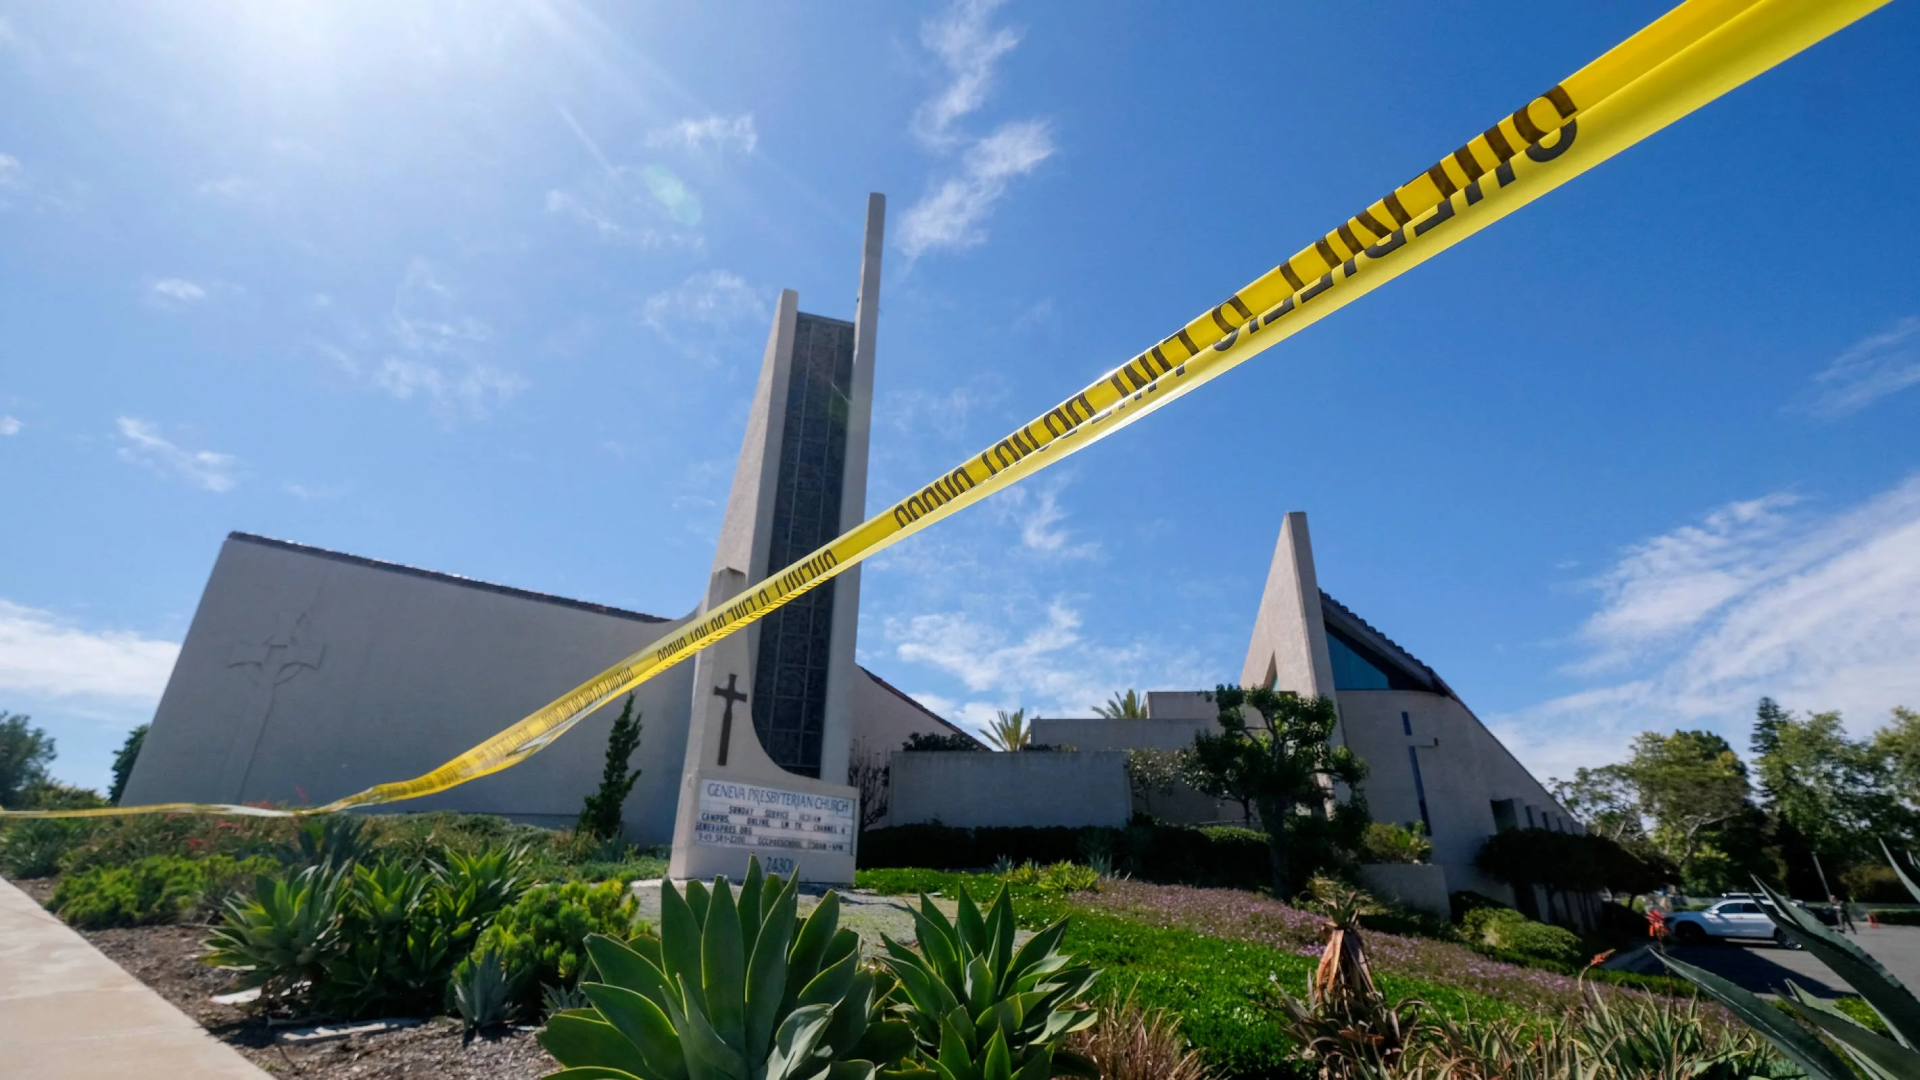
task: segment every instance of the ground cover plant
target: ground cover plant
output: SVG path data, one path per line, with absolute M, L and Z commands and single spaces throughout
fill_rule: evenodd
M 274 860 L 260 856 L 239 860 L 223 855 L 196 860 L 167 855 L 144 858 L 124 866 L 97 866 L 63 877 L 47 907 L 68 923 L 82 929 L 150 925 L 177 922 L 219 911 L 230 896 L 244 888 L 256 875 L 279 867 Z

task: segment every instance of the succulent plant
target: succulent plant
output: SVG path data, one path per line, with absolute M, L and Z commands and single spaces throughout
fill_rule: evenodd
M 884 936 L 886 963 L 897 978 L 904 999 L 892 1008 L 908 1022 L 922 1061 L 942 1080 L 1040 1080 L 1059 1075 L 1098 1077 L 1092 1061 L 1059 1045 L 1068 1034 L 1088 1028 L 1098 1019 L 1095 1010 L 1075 1006 L 1100 975 L 1094 968 L 1069 966 L 1072 959 L 1058 949 L 1068 921 L 1055 922 L 1016 950 L 1014 912 L 1009 890 L 1004 886 L 984 916 L 969 894 L 962 888 L 956 920 L 948 920 L 925 894 L 914 917 L 920 952 Z
M 207 964 L 243 970 L 242 987 L 260 987 L 269 995 L 291 989 L 296 982 L 316 980 L 339 942 L 345 875 L 325 864 L 278 876 L 260 875 L 253 898 L 235 897 L 228 902 L 224 919 L 208 940 Z
M 870 1080 L 881 1066 L 897 1065 L 913 1048 L 912 1032 L 903 1020 L 877 1019 L 876 975 L 861 967 L 857 935 L 838 927 L 839 899 L 830 891 L 804 922 L 798 921 L 796 884 L 763 874 L 755 858 L 737 895 L 726 879 L 716 879 L 711 889 L 689 881 L 684 896 L 670 883 L 662 883 L 660 937 L 627 943 L 596 934 L 586 940 L 594 971 L 580 986 L 592 1007 L 556 1013 L 538 1038 L 565 1067 L 553 1080 Z

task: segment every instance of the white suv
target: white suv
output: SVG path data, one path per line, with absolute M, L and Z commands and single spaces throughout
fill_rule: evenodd
M 1778 929 L 1765 911 L 1771 904 L 1763 900 L 1740 897 L 1731 897 L 1718 901 L 1705 910 L 1682 912 L 1669 916 L 1667 922 L 1674 940 L 1684 943 L 1699 943 L 1711 938 L 1727 938 L 1769 940 L 1786 947 L 1795 947 L 1790 939 Z

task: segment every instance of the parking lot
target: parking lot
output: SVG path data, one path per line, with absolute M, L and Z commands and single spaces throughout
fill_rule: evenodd
M 1808 952 L 1782 948 L 1766 942 L 1744 943 L 1718 942 L 1704 945 L 1670 947 L 1671 955 L 1720 975 L 1756 993 L 1781 994 L 1788 979 L 1821 996 L 1832 997 L 1849 992 L 1842 982 Z M 1875 929 L 1862 927 L 1858 935 L 1848 936 L 1884 966 L 1907 987 L 1920 995 L 1920 927 L 1886 927 Z

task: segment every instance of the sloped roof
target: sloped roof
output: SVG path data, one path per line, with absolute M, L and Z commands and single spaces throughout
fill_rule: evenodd
M 1323 617 L 1329 627 L 1335 628 L 1349 638 L 1358 642 L 1412 681 L 1435 693 L 1460 699 L 1434 670 L 1342 603 L 1321 589 Z
M 673 621 L 664 617 L 518 588 L 406 565 L 354 555 L 304 544 L 237 531 L 229 533 L 228 540 L 269 547 L 383 571 L 428 579 L 448 584 L 640 622 L 657 623 Z

